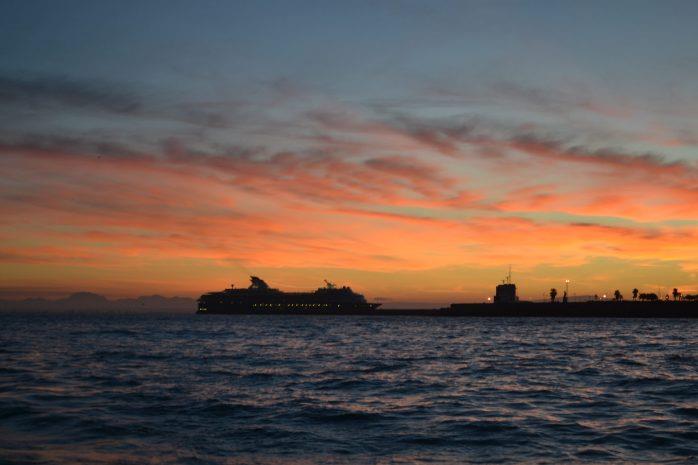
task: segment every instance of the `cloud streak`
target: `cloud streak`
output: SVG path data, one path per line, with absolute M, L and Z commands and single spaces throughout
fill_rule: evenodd
M 97 85 L 82 87 L 68 80 L 6 80 L 0 101 L 26 107 L 87 109 L 128 116 L 139 122 L 154 115 L 206 129 L 206 134 L 166 132 L 124 134 L 87 131 L 57 135 L 50 131 L 0 133 L 0 169 L 9 174 L 0 183 L 0 205 L 5 219 L 0 225 L 0 265 L 42 270 L 64 267 L 115 275 L 143 263 L 153 273 L 168 273 L 166 265 L 212 267 L 349 269 L 385 273 L 467 266 L 476 269 L 516 263 L 520 269 L 532 270 L 545 263 L 579 267 L 605 256 L 628 262 L 670 260 L 688 269 L 698 261 L 695 248 L 698 237 L 696 163 L 648 151 L 597 147 L 530 125 L 510 125 L 477 117 L 428 117 L 418 114 L 381 113 L 336 102 L 308 103 L 306 95 L 286 90 L 274 109 L 256 117 L 252 125 L 239 119 L 238 106 L 174 104 L 161 114 L 152 101 Z M 201 272 L 201 287 L 211 275 Z
M 104 83 L 91 80 L 76 80 L 61 76 L 32 76 L 0 75 L 0 104 L 11 104 L 34 108 L 50 105 L 59 105 L 87 109 L 94 109 L 123 114 L 133 114 L 141 112 L 144 105 L 142 99 L 134 94 Z

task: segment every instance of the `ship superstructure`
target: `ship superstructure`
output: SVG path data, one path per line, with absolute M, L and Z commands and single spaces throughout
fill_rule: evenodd
M 496 293 L 494 298 L 494 302 L 499 304 L 508 303 L 514 303 L 518 301 L 518 297 L 516 295 L 516 286 L 511 280 L 511 267 L 510 265 L 508 276 L 501 282 L 503 283 L 496 286 Z
M 258 277 L 250 276 L 251 285 L 247 288 L 237 288 L 233 286 L 222 291 L 203 294 L 199 299 L 197 313 L 229 314 L 250 313 L 337 313 L 347 312 L 357 313 L 376 309 L 381 303 L 368 303 L 363 295 L 356 293 L 346 286 L 339 287 L 325 280 L 326 286 L 311 292 L 285 292 L 268 286 L 266 282 Z

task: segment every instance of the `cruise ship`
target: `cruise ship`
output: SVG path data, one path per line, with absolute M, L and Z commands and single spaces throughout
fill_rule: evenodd
M 233 286 L 222 291 L 203 294 L 198 300 L 197 314 L 223 314 L 298 313 L 347 313 L 354 314 L 369 313 L 379 307 L 381 303 L 369 303 L 363 295 L 353 292 L 351 288 L 345 286 L 339 287 L 325 280 L 326 286 L 318 289 L 313 292 L 285 292 L 278 289 L 270 288 L 265 281 L 255 276 L 250 276 L 251 285 L 247 288 L 237 288 Z

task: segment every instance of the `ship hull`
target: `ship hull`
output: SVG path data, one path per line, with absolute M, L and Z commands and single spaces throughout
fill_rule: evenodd
M 239 304 L 227 304 L 199 306 L 196 314 L 370 314 L 374 313 L 380 304 L 372 303 L 309 303 L 305 304 L 295 303 L 282 304 L 278 303 L 241 303 Z

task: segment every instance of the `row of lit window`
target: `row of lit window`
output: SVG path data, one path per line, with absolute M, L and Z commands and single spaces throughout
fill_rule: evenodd
M 330 305 L 328 304 L 253 304 L 253 307 L 275 307 L 273 306 L 280 307 L 284 306 L 287 307 L 327 307 Z M 336 306 L 339 307 L 339 305 Z

